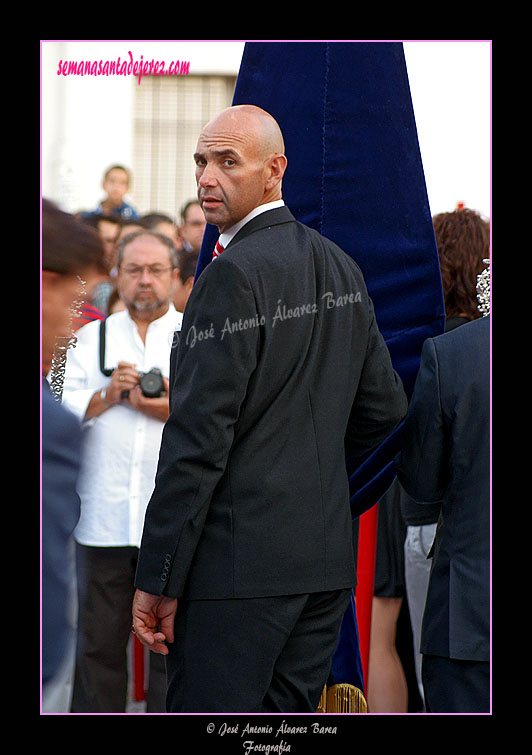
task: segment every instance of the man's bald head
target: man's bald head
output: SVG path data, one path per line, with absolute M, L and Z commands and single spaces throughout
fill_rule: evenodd
M 205 126 L 200 135 L 195 156 L 199 199 L 207 221 L 216 225 L 221 232 L 235 224 L 257 206 L 281 198 L 282 179 L 286 166 L 282 133 L 276 121 L 269 113 L 254 105 L 238 105 L 225 109 Z
M 244 104 L 229 107 L 223 111 L 208 124 L 204 129 L 224 129 L 228 128 L 236 133 L 241 132 L 250 138 L 256 140 L 257 145 L 264 159 L 273 154 L 284 155 L 284 139 L 280 128 L 277 122 L 268 112 L 257 106 Z

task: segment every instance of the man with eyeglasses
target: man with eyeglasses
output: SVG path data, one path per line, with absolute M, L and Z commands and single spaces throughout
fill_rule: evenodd
M 168 387 L 169 358 L 175 331 L 180 327 L 182 316 L 173 305 L 176 270 L 176 251 L 170 239 L 156 232 L 141 230 L 125 238 L 118 247 L 117 284 L 125 309 L 107 317 L 104 332 L 97 320 L 79 329 L 76 347 L 68 353 L 62 402 L 79 416 L 83 426 L 84 450 L 79 485 L 81 516 L 74 534 L 77 546 L 79 607 L 77 660 L 71 712 L 125 713 L 127 705 L 127 648 L 130 635 L 133 583 L 145 512 L 153 487 L 163 427 L 169 412 Z M 150 667 L 147 712 L 164 712 L 165 682 L 164 660 L 150 653 Z M 163 386 L 161 396 L 145 396 L 140 383 L 141 376 L 153 368 L 160 370 Z

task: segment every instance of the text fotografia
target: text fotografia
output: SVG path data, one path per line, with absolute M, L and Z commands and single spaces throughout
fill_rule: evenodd
M 144 61 L 142 54 L 139 61 L 134 60 L 132 53 L 128 51 L 129 59 L 121 60 L 120 55 L 116 60 L 82 61 L 73 61 L 59 60 L 57 75 L 69 76 L 73 75 L 80 76 L 138 76 L 139 85 L 143 75 L 189 75 L 190 61 L 177 60 L 169 62 L 167 68 L 165 60 L 157 61 L 153 59 Z
M 252 317 L 232 320 L 228 316 L 218 335 L 212 323 L 209 328 L 198 330 L 194 324 L 189 328 L 186 338 L 186 344 L 192 348 L 199 342 L 215 338 L 219 335 L 221 341 L 228 335 L 258 327 L 264 327 L 267 323 L 266 316 L 256 314 Z M 288 307 L 279 300 L 274 314 L 271 320 L 271 325 L 274 329 L 279 323 L 309 315 L 318 314 L 319 306 L 317 302 L 292 307 Z M 345 306 L 362 301 L 360 292 L 336 296 L 331 292 L 327 292 L 321 296 L 321 305 L 328 310 Z
M 247 723 L 241 729 L 239 723 L 232 725 L 223 722 L 217 729 L 212 722 L 206 727 L 209 734 L 215 733 L 219 736 L 239 736 L 242 741 L 242 750 L 245 755 L 251 755 L 256 752 L 264 753 L 268 755 L 287 753 L 291 752 L 291 745 L 283 739 L 278 737 L 305 735 L 337 735 L 337 727 L 324 725 L 317 722 L 302 726 L 292 726 L 284 720 L 279 726 L 267 725 L 254 725 Z M 277 740 L 275 744 L 258 742 L 250 737 L 267 734 Z

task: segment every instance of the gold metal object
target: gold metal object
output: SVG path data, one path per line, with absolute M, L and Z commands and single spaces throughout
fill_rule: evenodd
M 317 710 L 318 713 L 367 713 L 367 702 L 361 690 L 353 685 L 344 683 L 334 685 L 329 688 L 325 686 Z

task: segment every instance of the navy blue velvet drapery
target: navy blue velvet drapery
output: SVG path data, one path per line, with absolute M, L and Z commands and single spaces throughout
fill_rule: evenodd
M 232 104 L 255 104 L 274 115 L 283 132 L 288 165 L 283 181 L 283 198 L 296 218 L 331 239 L 356 260 L 364 274 L 380 328 L 408 395 L 412 392 L 424 339 L 443 333 L 445 316 L 437 254 L 402 44 L 381 42 L 259 42 L 246 44 Z M 400 428 L 359 467 L 347 458 L 353 518 L 372 508 L 394 479 L 393 460 L 400 442 Z M 331 672 L 333 683 L 348 681 L 363 689 L 354 602 L 347 613 Z M 197 277 L 209 262 L 218 233 L 215 227 L 207 225 L 196 273 Z
M 360 264 L 374 305 L 378 322 L 396 367 L 410 396 L 418 369 L 422 342 L 444 331 L 444 312 L 439 266 L 423 172 L 402 43 L 328 42 L 266 42 L 246 44 L 232 104 L 250 103 L 264 108 L 276 118 L 284 135 L 288 165 L 283 182 L 283 198 L 295 217 L 333 240 Z M 351 485 L 352 516 L 359 516 L 376 502 L 393 480 L 393 459 L 399 443 L 400 428 L 381 449 L 357 468 L 347 459 Z M 209 264 L 218 229 L 207 225 L 196 276 Z

